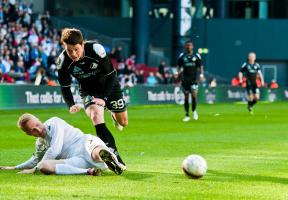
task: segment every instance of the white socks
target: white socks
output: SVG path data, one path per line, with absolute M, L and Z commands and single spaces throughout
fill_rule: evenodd
M 87 174 L 87 170 L 89 169 L 86 169 L 75 167 L 71 165 L 65 164 L 56 164 L 55 171 L 56 174 L 68 175 L 71 174 Z

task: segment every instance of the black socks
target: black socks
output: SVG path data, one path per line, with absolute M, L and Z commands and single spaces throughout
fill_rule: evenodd
M 125 164 L 121 158 L 118 152 L 115 142 L 115 140 L 112 134 L 106 126 L 106 125 L 107 124 L 103 123 L 95 126 L 97 136 L 110 148 L 111 148 L 112 152 L 117 156 L 118 161 L 125 165 Z
M 184 103 L 185 115 L 188 116 L 189 116 L 189 98 L 185 98 Z
M 192 96 L 192 111 L 193 113 L 196 109 L 197 103 L 196 98 Z
M 106 124 L 104 123 L 100 124 L 99 124 L 95 126 L 97 136 L 109 147 L 110 147 L 117 151 L 117 150 L 114 137 L 113 136 L 106 126 Z
M 255 99 L 252 101 L 248 101 L 248 107 L 253 107 L 257 102 L 257 100 Z

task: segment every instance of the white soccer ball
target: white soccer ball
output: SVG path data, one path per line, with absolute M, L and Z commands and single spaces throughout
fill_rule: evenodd
M 186 157 L 182 163 L 182 168 L 185 174 L 190 177 L 196 179 L 200 178 L 205 175 L 208 168 L 206 160 L 201 156 L 199 155 L 188 155 L 190 156 Z

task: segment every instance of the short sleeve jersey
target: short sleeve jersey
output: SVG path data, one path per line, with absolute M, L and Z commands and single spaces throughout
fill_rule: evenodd
M 67 54 L 65 50 L 60 54 L 57 60 L 58 78 L 59 82 L 62 87 L 68 87 L 71 85 L 72 75 L 78 81 L 80 89 L 81 96 L 92 95 L 99 94 L 100 95 L 104 93 L 105 89 L 105 81 L 106 77 L 115 72 L 115 70 L 112 65 L 108 56 L 103 46 L 95 42 L 90 41 L 84 43 L 84 54 L 83 58 L 75 62 L 70 59 Z
M 256 84 L 257 74 L 260 73 L 261 73 L 260 65 L 257 63 L 251 64 L 244 62 L 244 63 L 241 68 L 240 71 L 241 72 L 242 72 L 247 79 L 247 85 Z
M 179 56 L 178 61 L 178 66 L 183 69 L 183 81 L 186 82 L 196 82 L 198 78 L 199 72 L 202 65 L 202 63 L 201 56 L 197 53 L 193 53 L 192 55 L 185 53 L 183 53 Z

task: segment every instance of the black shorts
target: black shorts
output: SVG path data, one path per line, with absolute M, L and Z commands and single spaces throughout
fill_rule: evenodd
M 122 91 L 118 85 L 115 85 L 112 90 L 110 95 L 105 101 L 105 108 L 106 108 L 111 111 L 117 113 L 125 111 L 127 108 L 123 95 Z M 92 102 L 93 98 L 93 96 L 97 97 L 97 94 L 93 95 L 87 95 L 82 97 L 82 99 L 85 109 L 91 105 L 96 103 Z
M 198 83 L 196 82 L 191 82 L 183 81 L 182 84 L 182 88 L 184 92 L 198 91 Z
M 248 85 L 246 86 L 246 90 L 248 95 L 255 94 L 259 94 L 260 92 L 259 86 L 258 88 L 256 84 L 252 84 L 254 85 Z

